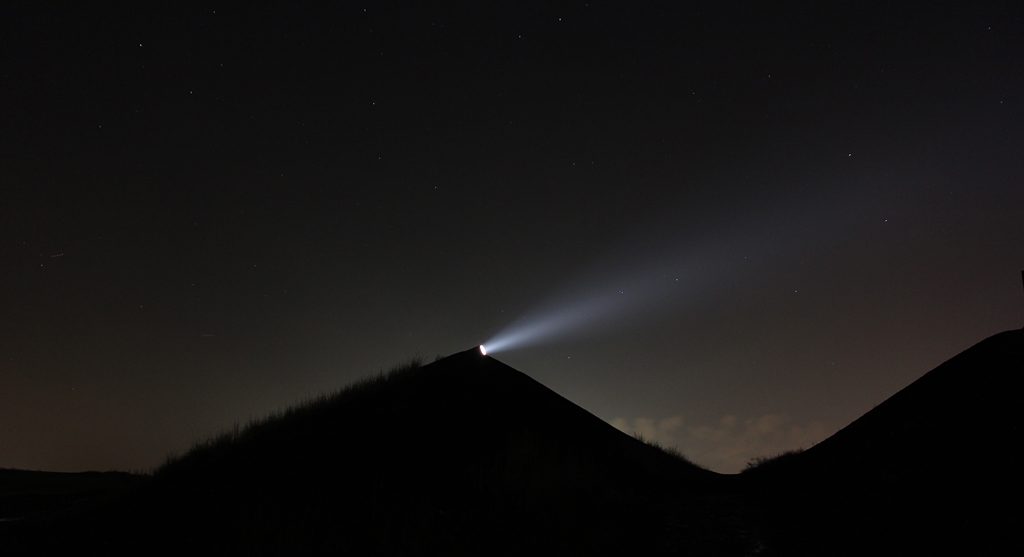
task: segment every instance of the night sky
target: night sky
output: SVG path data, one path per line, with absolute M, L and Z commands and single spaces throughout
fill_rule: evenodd
M 1020 3 L 795 3 L 307 3 L 268 7 L 142 2 L 122 7 L 0 7 L 0 466 L 54 471 L 147 470 L 221 430 L 419 356 L 427 361 L 525 331 L 541 331 L 492 354 L 619 428 L 671 446 L 717 471 L 738 472 L 749 458 L 818 443 L 945 360 L 989 335 L 1024 324 L 1024 6 Z

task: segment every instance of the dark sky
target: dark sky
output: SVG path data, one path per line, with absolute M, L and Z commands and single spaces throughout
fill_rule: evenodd
M 404 361 L 465 350 L 510 328 L 574 316 L 563 329 L 494 355 L 618 427 L 669 444 L 718 471 L 738 471 L 748 458 L 819 442 L 946 359 L 985 337 L 1024 323 L 1024 26 L 1021 2 L 616 3 L 307 3 L 265 7 L 147 2 L 118 7 L 0 7 L 0 466 L 64 471 L 149 469 L 207 435 Z

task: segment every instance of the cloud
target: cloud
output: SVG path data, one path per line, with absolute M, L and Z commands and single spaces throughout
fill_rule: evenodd
M 719 472 L 734 473 L 741 471 L 750 459 L 761 456 L 770 456 L 787 450 L 807 448 L 825 439 L 828 433 L 823 424 L 816 422 L 801 424 L 795 423 L 785 415 L 772 413 L 757 417 L 741 418 L 735 415 L 725 415 L 713 424 L 688 423 L 681 414 L 661 419 L 638 417 L 631 420 L 620 418 L 611 421 L 611 425 L 624 432 L 638 435 L 667 447 L 674 447 L 690 460 Z

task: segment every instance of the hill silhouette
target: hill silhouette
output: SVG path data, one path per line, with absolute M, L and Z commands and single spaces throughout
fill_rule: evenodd
M 21 520 L 0 521 L 0 547 L 5 555 L 98 552 L 110 555 L 209 553 L 259 555 L 340 553 L 391 555 L 512 555 L 535 554 L 608 555 L 917 555 L 1007 554 L 1015 547 L 1024 491 L 1018 458 L 1023 453 L 1019 407 L 1024 367 L 1024 330 L 997 334 L 945 362 L 825 441 L 805 451 L 766 461 L 741 475 L 718 475 L 623 433 L 520 372 L 472 349 L 424 366 L 410 365 L 214 438 L 169 461 L 150 477 L 0 471 L 0 502 L 21 501 Z
M 772 531 L 770 543 L 782 554 L 999 554 L 1017 543 L 1016 534 L 1024 517 L 1021 507 L 1024 485 L 1020 459 L 1024 453 L 1024 418 L 1020 413 L 1024 384 L 1024 330 L 1013 330 L 994 335 L 940 365 L 820 444 L 744 474 L 749 492 L 761 508 L 761 521 Z
M 724 485 L 726 479 L 621 432 L 527 376 L 473 349 L 422 367 L 411 366 L 217 438 L 162 466 L 146 486 L 130 497 L 21 526 L 12 546 L 36 550 L 41 540 L 51 550 L 96 549 L 110 553 L 203 552 L 258 554 L 345 552 L 360 554 L 670 554 L 689 553 L 735 555 L 754 547 Z

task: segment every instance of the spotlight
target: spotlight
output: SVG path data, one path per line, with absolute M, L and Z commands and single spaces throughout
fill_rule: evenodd
M 487 352 L 485 347 L 484 345 L 480 345 L 479 348 L 481 355 L 486 356 Z

